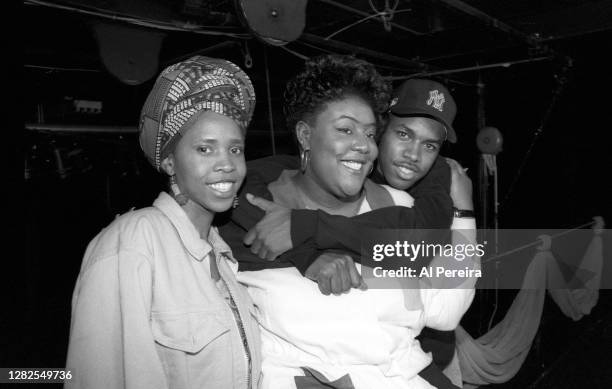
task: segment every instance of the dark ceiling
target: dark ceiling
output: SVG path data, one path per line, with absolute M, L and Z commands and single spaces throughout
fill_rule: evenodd
M 301 0 L 306 6 L 305 28 L 300 38 L 283 47 L 297 53 L 312 55 L 326 50 L 352 52 L 368 56 L 381 65 L 396 66 L 395 73 L 408 74 L 417 70 L 442 70 L 488 60 L 510 61 L 531 58 L 558 52 L 563 55 L 563 47 L 569 39 L 608 30 L 612 27 L 612 0 L 541 0 L 536 2 L 528 0 L 435 0 L 431 1 L 419 0 Z M 98 22 L 122 21 L 125 26 L 148 26 L 148 31 L 162 31 L 166 33 L 161 63 L 173 62 L 177 57 L 229 40 L 243 42 L 252 40 L 252 36 L 238 15 L 236 3 L 252 3 L 265 10 L 289 8 L 290 1 L 178 0 L 114 0 L 50 1 L 24 0 L 25 11 L 33 31 L 44 29 L 44 36 L 35 33 L 36 39 L 26 43 L 26 63 L 45 66 L 78 65 L 100 68 L 91 25 Z M 284 17 L 282 13 L 275 20 L 281 20 L 280 25 L 292 25 L 292 14 Z M 385 23 L 382 16 L 372 17 L 385 12 L 389 21 Z M 260 23 L 270 23 L 269 18 Z
M 163 67 L 196 53 L 227 58 L 244 67 L 263 92 L 270 85 L 273 99 L 277 99 L 285 82 L 301 63 L 303 57 L 329 52 L 352 53 L 374 62 L 384 75 L 391 77 L 435 76 L 458 85 L 476 85 L 472 71 L 547 61 L 558 67 L 579 56 L 596 56 L 601 64 L 612 64 L 603 54 L 611 48 L 612 0 L 514 0 L 434 0 L 309 0 L 284 1 L 280 0 L 102 0 L 60 1 L 24 0 L 24 13 L 28 22 L 25 30 L 24 57 L 26 70 L 48 97 L 52 94 L 102 100 L 104 91 L 114 83 L 104 79 L 112 74 L 124 84 L 144 86 L 109 92 L 116 99 L 127 94 L 133 97 L 134 107 L 129 102 L 120 105 L 134 112 L 150 85 L 151 79 Z M 262 25 L 272 25 L 283 36 L 303 19 L 305 26 L 298 39 L 279 45 L 266 45 L 251 32 Z M 261 17 L 242 17 L 245 4 L 254 4 Z M 305 19 L 299 15 L 296 4 L 305 4 Z M 85 85 L 93 86 L 97 80 L 103 87 L 82 91 Z M 115 69 L 108 65 L 109 57 L 114 55 Z M 269 14 L 280 10 L 280 16 L 272 19 Z M 117 113 L 115 122 L 122 123 L 122 115 Z M 116 67 L 129 74 L 118 74 Z M 270 82 L 266 83 L 266 70 Z
M 546 75 L 542 83 L 551 89 L 546 80 L 557 76 L 564 67 L 576 61 L 588 62 L 592 72 L 602 72 L 612 66 L 612 62 L 605 53 L 612 49 L 612 0 L 471 0 L 467 1 L 451 0 L 187 0 L 24 0 L 24 13 L 28 22 L 24 32 L 24 61 L 28 81 L 38 93 L 27 97 L 26 121 L 120 125 L 134 125 L 141 105 L 156 75 L 161 68 L 197 53 L 226 58 L 245 68 L 255 83 L 259 96 L 254 128 L 263 128 L 276 123 L 277 135 L 282 134 L 283 122 L 280 112 L 280 99 L 285 82 L 300 66 L 304 57 L 331 52 L 355 54 L 374 63 L 384 75 L 396 80 L 419 75 L 437 78 L 453 87 L 472 87 L 472 94 L 480 81 L 489 82 L 496 69 L 545 69 Z M 91 116 L 74 115 L 69 105 L 75 99 L 103 101 L 103 114 Z M 295 35 L 281 44 L 267 44 L 270 40 L 254 32 L 271 28 L 276 36 Z
M 119 159 L 127 155 L 125 147 L 137 146 L 135 127 L 141 106 L 161 68 L 197 53 L 229 59 L 245 69 L 253 81 L 257 92 L 257 106 L 247 139 L 247 159 L 283 152 L 295 152 L 290 133 L 285 126 L 281 109 L 284 84 L 303 65 L 303 58 L 324 53 L 351 53 L 375 63 L 382 74 L 398 82 L 406 77 L 427 76 L 448 84 L 460 107 L 454 126 L 461 135 L 459 143 L 445 153 L 473 166 L 479 153 L 473 140 L 483 124 L 498 126 L 504 135 L 504 151 L 500 165 L 504 170 L 500 191 L 505 199 L 514 191 L 520 173 L 533 174 L 531 185 L 539 185 L 537 169 L 554 160 L 551 155 L 564 155 L 563 169 L 555 170 L 560 183 L 572 178 L 576 189 L 593 179 L 589 166 L 604 163 L 604 143 L 575 136 L 576 129 L 588 128 L 595 134 L 603 134 L 610 124 L 600 115 L 593 115 L 594 95 L 605 95 L 612 87 L 612 58 L 612 0 L 410 0 L 257 0 L 80 0 L 24 0 L 24 59 L 27 88 L 36 92 L 25 95 L 26 128 L 38 130 L 30 141 L 38 154 L 50 140 L 41 135 L 68 133 L 79 142 L 95 141 L 96 153 L 114 154 Z M 268 28 L 278 37 L 299 28 L 302 21 L 305 27 L 297 39 L 287 42 L 273 41 L 252 32 Z M 102 112 L 93 114 L 75 111 L 76 101 L 102 102 Z M 253 5 L 261 18 L 244 18 L 238 4 Z M 531 147 L 538 129 L 548 135 L 540 149 Z M 528 182 L 521 178 L 516 186 L 526 196 L 530 196 Z M 117 146 L 112 149 L 97 150 L 105 136 Z M 53 149 L 42 158 L 54 169 Z M 69 154 L 75 147 L 53 138 Z M 587 204 L 604 203 L 607 191 L 599 191 L 599 200 Z M 516 171 L 528 160 L 526 173 Z M 305 13 L 300 17 L 300 4 L 305 6 Z M 533 151 L 537 158 L 529 157 L 527 150 Z
M 352 53 L 377 65 L 382 74 L 389 77 L 429 76 L 447 83 L 460 108 L 453 124 L 459 138 L 457 145 L 446 145 L 441 154 L 459 160 L 473 180 L 480 229 L 492 225 L 481 215 L 492 208 L 493 184 L 487 187 L 475 138 L 483 124 L 499 128 L 504 138 L 503 151 L 497 156 L 500 228 L 570 228 L 584 224 L 597 214 L 612 221 L 612 190 L 609 177 L 612 166 L 609 138 L 611 127 L 607 113 L 612 89 L 612 0 L 307 0 L 131 0 L 23 0 L 21 29 L 5 32 L 4 39 L 23 42 L 24 79 L 14 90 L 22 91 L 25 117 L 24 174 L 26 190 L 21 194 L 10 181 L 5 186 L 15 199 L 9 202 L 26 228 L 7 228 L 16 235 L 10 246 L 26 252 L 25 260 L 11 260 L 27 267 L 11 286 L 20 310 L 14 317 L 29 319 L 22 338 L 14 335 L 20 331 L 3 331 L 14 338 L 6 354 L 16 360 L 14 366 L 61 366 L 65 362 L 71 294 L 87 242 L 118 214 L 135 207 L 149 206 L 167 182 L 149 166 L 139 149 L 136 128 L 141 107 L 153 83 L 153 76 L 165 66 L 197 53 L 229 59 L 244 68 L 254 82 L 258 104 L 247 137 L 247 159 L 295 151 L 281 111 L 283 85 L 303 65 L 303 57 L 329 52 Z M 514 381 L 498 388 L 545 387 L 544 370 L 569 368 L 557 377 L 570 377 L 554 387 L 607 381 L 610 374 L 608 358 L 601 357 L 606 344 L 589 330 L 590 339 L 563 330 L 563 323 L 545 316 L 528 362 Z M 283 45 L 271 45 L 254 36 L 236 11 L 237 2 L 261 5 L 264 16 L 306 3 L 305 28 L 299 39 Z M 300 26 L 300 17 L 279 21 L 287 30 Z M 494 301 L 484 298 L 474 305 L 482 315 Z M 100 112 L 78 111 L 79 104 L 99 106 Z M 102 45 L 114 60 L 115 68 L 105 65 Z M 568 348 L 568 339 L 573 339 L 583 353 Z M 5 141 L 9 154 L 20 147 Z M 596 337 L 599 346 L 585 351 Z M 385 23 L 377 11 L 391 20 Z

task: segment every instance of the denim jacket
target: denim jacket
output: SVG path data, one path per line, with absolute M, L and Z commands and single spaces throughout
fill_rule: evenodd
M 237 262 L 215 228 L 211 228 L 208 241 L 203 240 L 180 206 L 167 193 L 161 193 L 152 207 L 129 212 L 118 218 L 94 238 L 87 249 L 74 291 L 67 368 L 72 370 L 73 379 L 65 384 L 67 388 L 175 388 L 258 388 L 261 370 L 259 330 L 254 319 L 253 305 L 247 292 L 236 280 Z M 211 277 L 210 260 L 215 260 L 221 277 L 217 283 Z

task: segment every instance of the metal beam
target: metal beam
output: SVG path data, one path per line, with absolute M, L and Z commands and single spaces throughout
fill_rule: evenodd
M 138 134 L 138 128 L 134 126 L 112 126 L 90 125 L 55 124 L 25 123 L 25 129 L 33 131 L 47 131 L 52 132 L 75 133 L 111 133 L 122 134 L 129 133 Z
M 513 65 L 517 64 L 530 63 L 538 61 L 551 60 L 555 58 L 552 56 L 542 56 L 544 57 L 528 58 L 528 59 L 509 61 L 496 63 L 483 65 L 479 65 L 468 67 L 453 69 L 429 72 L 425 72 L 404 76 L 398 76 L 384 77 L 385 79 L 394 81 L 399 80 L 403 80 L 418 77 L 426 77 L 436 75 L 442 75 L 458 73 L 463 72 L 480 70 L 484 69 L 502 67 L 507 68 Z
M 139 130 L 136 126 L 119 126 L 87 125 L 63 124 L 24 123 L 25 130 L 36 132 L 65 133 L 63 134 L 74 133 L 109 134 L 138 134 Z M 270 136 L 270 131 L 266 130 L 250 130 L 248 132 L 249 136 L 253 135 L 262 136 Z M 290 131 L 277 131 L 274 136 L 280 136 L 291 135 Z
M 531 45 L 536 45 L 539 41 L 533 37 L 520 31 L 498 19 L 497 19 L 478 9 L 460 0 L 437 0 L 441 3 L 443 3 L 452 8 L 475 18 L 483 22 L 487 25 L 513 36 Z

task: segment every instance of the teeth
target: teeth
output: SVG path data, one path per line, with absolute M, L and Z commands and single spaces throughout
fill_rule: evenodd
M 399 170 L 404 173 L 407 174 L 414 174 L 415 172 L 415 171 L 409 168 L 401 166 L 398 166 Z
M 415 177 L 416 173 L 415 171 L 409 168 L 402 166 L 397 166 L 399 173 L 403 178 L 408 179 Z
M 342 164 L 350 169 L 360 171 L 364 164 L 362 163 L 351 161 L 342 161 Z
M 229 182 L 217 182 L 219 183 L 209 184 L 210 188 L 211 187 L 215 190 L 219 192 L 227 192 L 230 190 L 231 190 L 233 183 Z

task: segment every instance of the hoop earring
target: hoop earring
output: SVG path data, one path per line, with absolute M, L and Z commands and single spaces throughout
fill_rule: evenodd
M 239 197 L 236 195 L 235 195 L 233 200 L 232 207 L 234 209 L 238 207 L 239 203 Z
M 300 151 L 300 169 L 302 173 L 305 173 L 307 167 L 309 163 L 310 155 L 310 150 L 308 149 L 304 149 Z
M 369 170 L 366 176 L 366 177 L 370 175 L 373 171 L 374 167 L 374 166 L 373 162 L 372 165 L 371 165 Z
M 178 204 L 182 206 L 186 204 L 189 200 L 187 196 L 182 193 L 176 182 L 175 174 L 170 177 L 170 188 L 172 192 L 173 196 L 173 197 Z

